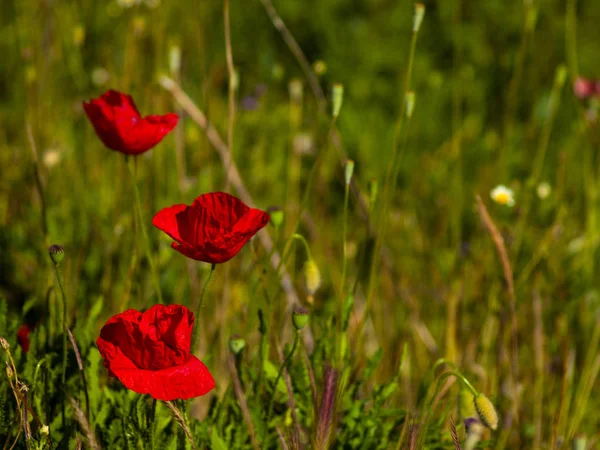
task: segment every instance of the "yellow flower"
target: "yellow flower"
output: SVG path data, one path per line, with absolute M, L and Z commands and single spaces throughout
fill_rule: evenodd
M 490 192 L 490 196 L 494 202 L 511 207 L 515 204 L 514 196 L 514 192 L 509 188 L 503 185 L 498 185 Z

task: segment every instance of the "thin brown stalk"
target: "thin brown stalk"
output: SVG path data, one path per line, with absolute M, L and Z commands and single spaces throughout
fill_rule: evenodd
M 223 167 L 226 168 L 226 176 L 233 187 L 242 200 L 246 203 L 251 205 L 255 204 L 243 181 L 235 163 L 233 161 L 228 146 L 221 138 L 218 132 L 208 120 L 206 116 L 176 82 L 170 78 L 163 76 L 160 80 L 161 85 L 173 95 L 176 100 L 195 122 L 202 128 L 210 142 L 217 151 L 221 160 Z M 257 235 L 267 254 L 271 254 L 271 265 L 276 270 L 280 267 L 281 257 L 277 251 L 273 249 L 273 241 L 264 227 Z M 301 302 L 296 292 L 288 272 L 282 269 L 280 283 L 287 297 L 288 306 L 292 306 Z
M 511 325 L 512 346 L 511 369 L 511 373 L 513 393 L 513 413 L 518 423 L 518 417 L 519 403 L 517 389 L 517 385 L 519 373 L 518 360 L 518 324 L 516 312 L 516 299 L 514 287 L 514 279 L 513 272 L 503 238 L 488 212 L 488 210 L 478 194 L 476 199 L 480 215 L 488 231 L 494 242 L 497 251 L 500 258 L 508 291 L 510 305 Z
M 452 415 L 450 415 L 450 428 L 452 439 L 454 444 L 455 450 L 462 450 L 459 440 L 454 420 Z
M 287 444 L 283 435 L 283 434 L 279 428 L 280 427 L 276 427 L 276 431 L 278 435 L 279 441 L 282 449 L 285 450 L 289 450 L 289 448 Z
M 233 134 L 235 118 L 235 76 L 232 51 L 230 25 L 229 0 L 224 0 L 224 23 L 226 59 L 228 75 L 228 106 L 227 129 L 227 143 L 230 153 L 233 153 Z M 229 178 L 226 178 L 226 191 L 229 186 Z M 230 164 L 233 162 L 233 157 L 231 157 Z M 229 172 L 230 167 L 227 167 L 227 172 Z
M 327 104 L 324 93 L 315 74 L 302 50 L 293 36 L 273 6 L 271 0 L 260 0 L 265 9 L 274 27 L 278 30 L 286 44 L 296 59 L 308 80 L 309 84 L 318 104 L 320 110 L 324 112 Z
M 88 391 L 87 386 L 87 382 L 84 370 L 81 356 L 77 344 L 71 331 L 68 327 L 66 327 L 67 333 L 73 347 L 75 353 L 80 374 L 82 381 L 83 388 L 86 402 L 86 417 L 88 421 L 90 417 L 90 405 Z
M 175 419 L 181 427 L 186 435 L 191 445 L 194 450 L 199 450 L 195 443 L 193 437 L 181 412 L 171 401 L 164 401 L 164 403 L 171 411 Z
M 241 383 L 236 366 L 233 354 L 230 354 L 228 358 L 228 364 L 230 372 L 231 372 L 234 389 L 240 408 L 250 436 L 253 448 L 257 450 L 260 448 L 256 435 L 256 434 L 246 399 Z
M 88 442 L 89 447 L 93 450 L 100 450 L 101 448 L 92 430 L 88 420 L 81 409 L 78 403 L 69 395 L 65 394 L 74 412 L 74 416 L 76 420 L 79 424 L 82 431 Z
M 533 446 L 534 450 L 540 449 L 542 444 L 542 423 L 544 384 L 544 336 L 542 314 L 542 303 L 540 295 L 536 288 L 533 293 L 534 336 L 533 334 L 535 354 L 535 379 L 533 391 L 535 401 L 533 403 L 535 432 Z
M 42 228 L 45 240 L 48 241 L 48 232 L 47 211 L 42 176 L 41 176 L 39 159 L 38 158 L 37 149 L 30 124 L 26 122 L 26 131 L 33 156 L 34 162 L 34 172 L 36 187 L 40 200 L 41 210 Z

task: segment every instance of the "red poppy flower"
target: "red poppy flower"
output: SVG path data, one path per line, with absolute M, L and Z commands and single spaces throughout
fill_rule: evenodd
M 22 347 L 23 351 L 27 353 L 30 347 L 30 341 L 29 336 L 32 330 L 30 326 L 26 324 L 22 324 L 17 331 L 17 340 L 18 344 Z
M 576 96 L 581 99 L 586 99 L 593 96 L 600 96 L 600 81 L 597 81 L 581 77 L 577 77 L 573 85 L 573 90 Z
M 222 192 L 217 192 L 202 195 L 196 198 L 191 206 L 180 204 L 163 209 L 155 215 L 152 222 L 154 226 L 163 231 L 176 241 L 172 244 L 172 248 L 193 259 L 214 264 L 225 262 L 234 257 L 251 237 L 268 223 L 270 219 L 269 213 L 249 207 L 232 195 Z
M 102 328 L 96 343 L 110 374 L 116 377 L 128 388 L 140 394 L 149 394 L 154 398 L 160 400 L 186 399 L 203 395 L 214 389 L 214 379 L 204 364 L 196 357 L 189 353 L 194 315 L 190 310 L 180 305 L 155 305 L 143 313 L 132 309 L 128 310 L 109 319 Z
M 160 142 L 176 125 L 179 118 L 177 114 L 171 113 L 162 116 L 152 115 L 142 118 L 131 96 L 110 89 L 100 97 L 83 103 L 83 107 L 98 136 L 107 147 L 128 155 L 135 155 L 140 154 L 150 149 Z

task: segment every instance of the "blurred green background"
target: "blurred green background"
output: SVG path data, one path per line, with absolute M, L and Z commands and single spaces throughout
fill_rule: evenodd
M 496 352 L 496 342 L 508 342 L 501 329 L 509 310 L 502 269 L 492 241 L 476 212 L 475 196 L 480 194 L 504 237 L 515 275 L 525 424 L 532 418 L 533 379 L 532 297 L 542 296 L 547 407 L 544 417 L 551 423 L 557 410 L 566 354 L 574 350 L 578 368 L 586 367 L 586 352 L 594 342 L 600 305 L 598 278 L 599 212 L 597 99 L 580 100 L 573 95 L 572 85 L 577 76 L 599 79 L 600 3 L 594 0 L 452 0 L 423 2 L 427 10 L 418 37 L 410 86 L 416 97 L 413 116 L 403 129 L 399 171 L 382 238 L 388 263 L 371 260 L 386 176 L 394 154 L 394 134 L 404 95 L 414 11 L 413 2 L 384 0 L 273 0 L 276 9 L 312 65 L 327 97 L 334 82 L 344 85 L 343 107 L 335 126 L 348 156 L 356 162 L 355 179 L 361 195 L 350 197 L 348 278 L 355 288 L 357 317 L 364 311 L 370 266 L 375 263 L 374 300 L 363 336 L 352 336 L 357 364 L 380 347 L 386 356 L 377 376 L 382 380 L 393 374 L 406 341 L 414 358 L 412 377 L 417 380 L 437 358 L 445 355 L 478 375 L 489 392 L 499 397 L 505 362 Z M 25 304 L 44 313 L 44 295 L 53 277 L 46 249 L 51 242 L 65 245 L 67 286 L 74 319 L 84 317 L 96 298 L 104 298 L 103 320 L 127 306 L 142 307 L 155 300 L 139 234 L 134 229 L 133 195 L 123 156 L 102 147 L 80 104 L 110 88 L 131 93 L 143 115 L 177 112 L 183 117 L 174 133 L 136 161 L 146 224 L 158 209 L 176 203 L 190 203 L 198 194 L 227 188 L 223 166 L 205 135 L 158 82 L 162 75 L 176 79 L 225 139 L 227 135 L 227 74 L 222 3 L 211 1 L 60 1 L 4 0 L 0 6 L 0 286 L 17 317 Z M 325 318 L 336 311 L 332 299 L 341 279 L 344 179 L 336 147 L 330 143 L 330 116 L 321 112 L 302 70 L 258 1 L 231 2 L 231 43 L 237 79 L 233 157 L 257 207 L 281 206 L 286 211 L 286 222 L 276 241 L 280 250 L 293 229 L 311 168 L 321 152 L 321 167 L 308 195 L 308 220 L 301 221 L 299 232 L 306 236 L 325 282 L 312 306 L 315 315 Z M 256 310 L 265 301 L 258 286 L 261 274 L 252 255 L 262 252 L 256 241 L 215 275 L 207 303 L 203 359 L 218 373 L 232 332 L 256 336 Z M 150 230 L 166 301 L 191 304 L 209 267 L 186 261 L 156 229 Z M 488 193 L 499 183 L 514 189 L 516 205 L 512 208 L 492 203 Z M 600 397 L 596 388 L 581 430 L 597 434 Z M 34 157 L 27 127 L 35 145 L 47 211 L 48 233 L 44 235 L 40 194 L 35 182 Z M 287 267 L 301 297 L 303 252 L 299 251 Z M 279 291 L 273 297 L 283 318 L 285 297 Z M 367 220 L 361 212 L 359 196 L 373 211 Z M 542 182 L 549 184 L 549 196 L 537 193 Z M 369 195 L 374 182 L 379 185 L 379 197 Z M 313 331 L 318 338 L 327 330 L 325 325 Z M 300 85 L 303 97 L 290 95 Z M 285 330 L 284 319 L 273 325 Z

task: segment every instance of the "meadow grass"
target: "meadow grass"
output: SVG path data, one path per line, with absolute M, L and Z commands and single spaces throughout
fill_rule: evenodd
M 596 448 L 600 443 L 600 342 L 598 117 L 599 97 L 579 100 L 571 89 L 577 77 L 599 78 L 600 3 L 588 0 L 370 2 L 332 0 L 232 2 L 142 0 L 78 1 L 7 0 L 0 3 L 0 341 L 3 366 L 0 378 L 0 444 L 2 448 L 183 449 L 333 448 L 356 449 L 525 449 Z M 196 313 L 195 352 L 215 376 L 216 389 L 194 400 L 157 401 L 128 390 L 107 372 L 95 342 L 106 319 L 129 308 L 142 310 L 160 302 L 185 305 Z M 214 266 L 189 259 L 170 248 L 171 239 L 150 225 L 154 213 L 169 205 L 190 204 L 198 195 L 224 189 L 253 207 L 271 211 L 271 223 L 228 262 Z M 81 103 L 109 89 L 131 93 L 143 115 L 174 112 L 182 116 L 175 130 L 148 153 L 129 159 L 104 147 L 85 115 Z M 514 207 L 492 200 L 489 192 L 503 184 L 514 192 Z M 30 326 L 28 353 L 18 343 L 19 328 Z M 55 243 L 64 248 L 64 260 L 56 260 Z

